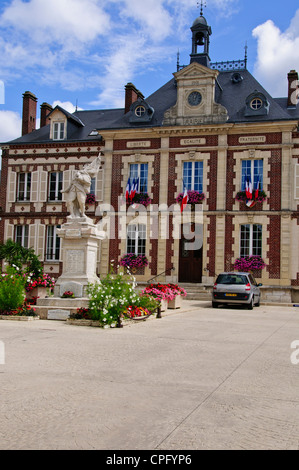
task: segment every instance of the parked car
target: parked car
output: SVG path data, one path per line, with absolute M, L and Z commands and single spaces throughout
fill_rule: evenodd
M 220 274 L 219 274 L 213 287 L 212 300 L 212 304 L 213 308 L 217 308 L 221 304 L 243 304 L 247 305 L 249 309 L 253 309 L 253 305 L 260 306 L 261 294 L 259 287 L 263 284 L 258 284 L 251 273 L 241 272 L 225 272 Z

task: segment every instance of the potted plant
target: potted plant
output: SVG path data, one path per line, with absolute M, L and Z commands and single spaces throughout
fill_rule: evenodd
M 138 268 L 142 268 L 147 266 L 148 265 L 148 261 L 146 256 L 144 255 L 138 255 L 131 253 L 132 254 L 127 254 L 121 257 L 119 264 L 130 271 L 135 272 Z
M 73 292 L 71 291 L 65 291 L 62 296 L 62 298 L 75 298 L 75 296 Z
M 151 204 L 152 200 L 150 198 L 147 193 L 136 193 L 133 198 L 128 200 L 128 204 L 131 204 L 142 205 L 146 207 Z
M 260 271 L 266 267 L 266 263 L 264 261 L 261 257 L 262 256 L 254 255 L 250 255 L 252 256 L 248 256 L 237 258 L 234 263 L 234 269 L 235 269 L 240 272 L 252 272 L 256 271 L 260 275 Z
M 236 195 L 235 199 L 237 201 L 246 203 L 247 206 L 252 208 L 253 207 L 258 203 L 263 203 L 267 198 L 267 194 L 262 190 L 258 190 L 260 191 L 255 191 L 252 196 L 253 197 L 250 201 L 247 196 L 246 191 L 239 191 Z
M 50 275 L 46 274 L 42 274 L 36 278 L 35 277 L 29 278 L 29 279 L 25 286 L 25 289 L 27 293 L 26 296 L 29 300 L 35 297 L 41 298 L 44 298 L 51 293 L 55 285 L 55 280 Z
M 181 305 L 182 297 L 186 297 L 188 295 L 187 294 L 186 290 L 176 284 L 168 284 L 168 287 L 171 289 L 174 296 L 173 299 L 169 300 L 168 304 L 168 308 L 171 309 L 177 309 L 181 307 Z
M 187 190 L 188 198 L 188 204 L 192 205 L 193 206 L 197 204 L 201 204 L 205 199 L 205 194 L 194 190 L 189 190 L 188 192 Z M 176 199 L 176 203 L 181 204 L 184 196 L 184 193 L 180 193 L 177 197 Z

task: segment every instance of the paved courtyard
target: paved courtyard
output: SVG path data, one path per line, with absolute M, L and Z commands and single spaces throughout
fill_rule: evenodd
M 216 449 L 299 449 L 299 353 L 290 345 L 297 339 L 299 351 L 299 307 L 263 306 L 252 311 L 236 308 L 211 309 L 210 303 L 184 300 L 184 309 L 173 311 L 159 319 L 154 318 L 117 329 L 106 330 L 68 325 L 64 322 L 42 320 L 30 322 L 0 321 L 0 341 L 5 351 L 5 360 L 0 366 L 0 449 L 26 449 L 185 450 Z

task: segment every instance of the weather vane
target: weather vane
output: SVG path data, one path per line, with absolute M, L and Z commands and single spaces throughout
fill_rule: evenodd
M 208 6 L 206 5 L 206 1 L 202 0 L 199 2 L 197 2 L 197 6 L 199 9 L 199 5 L 201 9 L 200 11 L 200 15 L 203 16 L 203 7 L 204 7 Z

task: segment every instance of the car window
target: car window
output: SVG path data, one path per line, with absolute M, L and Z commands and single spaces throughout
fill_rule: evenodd
M 243 285 L 248 283 L 247 279 L 245 275 L 233 274 L 220 274 L 217 279 L 216 282 L 218 284 L 224 284 L 228 285 L 232 284 L 237 285 Z
M 252 275 L 253 274 L 249 274 L 249 279 L 252 285 L 258 286 L 257 285 L 257 283 L 255 279 Z

